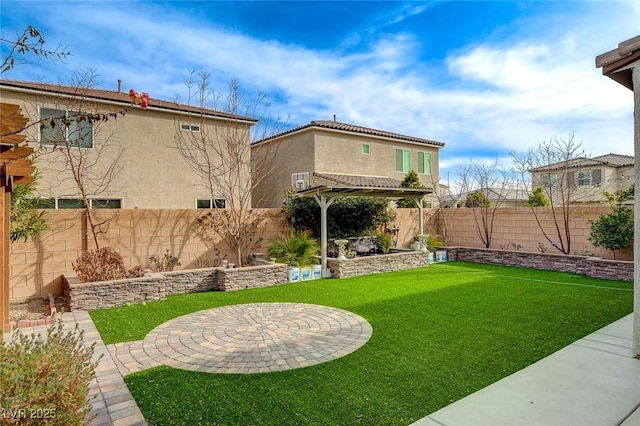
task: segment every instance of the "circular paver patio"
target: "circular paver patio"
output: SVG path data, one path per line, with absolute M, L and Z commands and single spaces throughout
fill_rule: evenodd
M 143 363 L 150 366 L 161 364 L 182 369 L 215 373 L 256 373 L 289 370 L 318 364 L 333 360 L 353 352 L 365 344 L 370 338 L 373 331 L 371 326 L 364 318 L 344 310 L 325 306 L 295 303 L 257 303 L 236 305 L 200 311 L 173 319 L 155 328 L 143 339 L 140 354 L 151 359 Z M 132 355 L 136 350 L 129 350 Z

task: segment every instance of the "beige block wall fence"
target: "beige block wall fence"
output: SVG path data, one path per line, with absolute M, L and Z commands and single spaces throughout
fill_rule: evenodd
M 95 211 L 98 221 L 110 219 L 100 239 L 101 246 L 112 246 L 122 255 L 126 266 L 141 265 L 146 268 L 150 266 L 148 260 L 151 255 L 163 255 L 166 251 L 179 258 L 181 265 L 178 269 L 196 269 L 214 266 L 224 257 L 233 263 L 234 255 L 220 238 L 203 238 L 196 225 L 198 218 L 203 214 L 203 210 L 107 210 Z M 45 297 L 49 294 L 63 295 L 62 275 L 73 275 L 72 264 L 84 250 L 93 248 L 92 240 L 88 236 L 84 212 L 76 210 L 53 210 L 47 212 L 51 229 L 38 242 L 16 242 L 11 245 L 10 270 L 11 301 L 18 301 L 35 297 Z M 558 252 L 544 239 L 529 208 L 506 208 L 498 210 L 495 220 L 492 248 L 497 249 L 504 248 L 513 249 L 511 242 L 522 246 L 519 251 L 538 252 L 538 242 L 544 243 L 550 253 Z M 606 259 L 612 258 L 610 251 L 595 248 L 588 242 L 589 226 L 587 219 L 597 219 L 598 215 L 611 211 L 607 206 L 577 207 L 572 213 L 572 252 L 587 250 Z M 468 247 L 483 247 L 476 233 L 472 212 L 468 209 L 446 210 L 450 240 L 449 245 Z M 418 209 L 400 209 L 398 213 L 397 224 L 400 228 L 397 246 L 406 247 L 412 243 L 418 228 Z M 268 238 L 286 231 L 279 209 L 262 209 L 258 212 L 269 218 L 261 229 L 263 241 L 257 251 L 266 252 Z M 425 233 L 442 234 L 442 226 L 436 209 L 426 209 Z M 542 209 L 541 214 L 544 223 L 551 227 L 550 209 Z M 620 260 L 631 260 L 631 250 L 626 250 L 616 256 Z

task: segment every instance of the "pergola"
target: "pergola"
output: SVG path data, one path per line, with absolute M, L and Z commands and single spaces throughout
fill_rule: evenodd
M 20 107 L 12 104 L 0 103 L 0 332 L 10 332 L 10 324 L 9 305 L 10 293 L 9 255 L 10 249 L 10 218 L 11 194 L 15 184 L 27 184 L 35 179 L 31 176 L 35 170 L 29 158 L 34 149 L 22 145 L 26 138 L 21 132 L 27 124 L 27 119 L 22 115 Z
M 323 278 L 330 277 L 331 275 L 327 267 L 327 210 L 337 197 L 381 197 L 393 199 L 407 198 L 415 200 L 419 210 L 419 217 L 418 222 L 419 234 L 423 234 L 424 227 L 423 210 L 423 202 L 427 194 L 433 193 L 433 190 L 429 188 L 420 189 L 416 188 L 397 188 L 375 187 L 351 186 L 336 186 L 322 185 L 299 191 L 296 194 L 301 197 L 308 196 L 313 196 L 321 209 L 321 256 L 322 274 Z

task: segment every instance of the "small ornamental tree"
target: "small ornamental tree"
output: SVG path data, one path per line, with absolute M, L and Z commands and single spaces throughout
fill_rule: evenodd
M 588 220 L 591 225 L 589 240 L 595 247 L 603 247 L 612 251 L 613 258 L 616 259 L 615 250 L 623 249 L 631 246 L 634 235 L 634 222 L 633 213 L 630 208 L 622 204 L 626 200 L 629 195 L 628 191 L 617 191 L 614 195 L 607 192 L 603 193 L 612 208 L 612 212 L 607 214 L 601 214 L 596 221 Z
M 425 187 L 420 181 L 418 174 L 415 170 L 410 170 L 402 181 L 400 186 L 403 188 L 409 188 L 424 189 Z M 400 199 L 396 201 L 396 206 L 399 208 L 414 208 L 418 207 L 416 200 L 410 199 Z

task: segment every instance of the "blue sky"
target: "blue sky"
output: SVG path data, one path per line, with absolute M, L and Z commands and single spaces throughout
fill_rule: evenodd
M 543 141 L 573 133 L 588 154 L 595 156 L 607 153 L 633 154 L 633 93 L 604 76 L 595 67 L 595 56 L 618 47 L 618 43 L 640 34 L 640 1 L 557 1 L 522 2 L 500 1 L 329 2 L 99 1 L 1 1 L 0 6 L 2 39 L 12 39 L 29 24 L 45 32 L 49 48 L 62 44 L 73 54 L 62 64 L 21 64 L 2 78 L 69 82 L 74 72 L 95 69 L 102 89 L 116 89 L 118 79 L 123 79 L 123 88 L 149 92 L 152 98 L 170 100 L 187 98 L 185 82 L 191 69 L 210 73 L 213 87 L 223 92 L 231 78 L 236 78 L 249 98 L 263 90 L 271 100 L 270 114 L 288 118 L 289 128 L 336 115 L 339 121 L 445 142 L 441 155 L 441 174 L 444 182 L 449 171 L 453 185 L 458 167 L 471 159 L 511 163 L 507 150 L 525 151 Z

